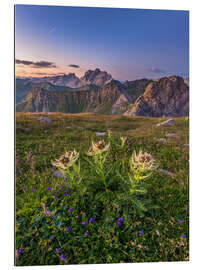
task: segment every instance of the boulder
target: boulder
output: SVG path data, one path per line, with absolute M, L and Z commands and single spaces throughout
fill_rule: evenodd
M 47 123 L 45 122 L 49 123 L 52 123 L 52 120 L 50 118 L 42 116 L 41 115 L 39 119 L 41 123 Z
M 158 127 L 159 126 L 167 126 L 174 125 L 174 120 L 173 119 L 169 119 L 165 121 L 157 124 L 156 126 Z

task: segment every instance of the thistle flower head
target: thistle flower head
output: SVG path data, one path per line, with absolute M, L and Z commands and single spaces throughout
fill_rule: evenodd
M 155 160 L 153 159 L 152 155 L 145 152 L 144 154 L 142 151 L 143 150 L 140 150 L 138 155 L 137 155 L 135 150 L 133 153 L 130 162 L 132 169 L 140 169 L 144 171 L 147 170 L 151 170 L 155 168 L 155 163 L 154 165 Z
M 100 154 L 100 153 L 108 151 L 110 147 L 110 143 L 106 144 L 104 140 L 100 140 L 100 141 L 96 143 L 92 142 L 92 145 L 89 150 L 87 154 L 87 155 L 92 156 Z
M 54 162 L 52 160 L 52 165 L 60 168 L 64 170 L 65 170 L 73 165 L 74 162 L 78 159 L 79 155 L 79 153 L 75 151 L 75 148 L 74 151 L 69 151 L 64 154 L 65 155 L 60 156 L 60 158 Z

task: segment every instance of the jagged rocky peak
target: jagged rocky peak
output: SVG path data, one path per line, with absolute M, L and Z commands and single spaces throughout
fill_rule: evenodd
M 83 85 L 88 84 L 94 84 L 101 87 L 105 84 L 109 82 L 112 78 L 112 76 L 105 71 L 102 71 L 98 68 L 94 69 L 96 70 L 89 70 L 85 72 L 84 76 L 80 78 Z
M 148 116 L 159 117 L 164 115 L 167 116 L 185 116 L 189 114 L 189 88 L 185 83 L 182 77 L 176 76 L 169 77 L 164 77 L 158 80 L 159 81 L 154 81 L 150 83 L 146 86 L 145 92 L 140 96 L 125 114 L 126 115 L 133 115 Z

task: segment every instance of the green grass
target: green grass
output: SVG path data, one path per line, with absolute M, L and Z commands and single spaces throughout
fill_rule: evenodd
M 98 115 L 86 113 L 73 115 L 57 113 L 47 115 L 43 114 L 17 113 L 16 118 L 16 172 L 20 174 L 16 178 L 16 250 L 23 249 L 23 253 L 17 256 L 16 265 L 39 265 L 105 263 L 136 262 L 189 261 L 189 149 L 187 145 L 189 141 L 189 120 L 185 118 L 175 118 L 174 126 L 156 127 L 156 124 L 164 120 L 160 118 L 126 117 L 120 116 Z M 120 143 L 120 135 L 127 136 L 127 140 L 123 151 L 113 145 L 107 160 L 107 167 L 117 160 L 121 160 L 126 165 L 126 176 L 128 171 L 128 161 L 134 149 L 137 151 L 141 149 L 151 154 L 159 164 L 159 167 L 174 173 L 174 177 L 155 171 L 146 182 L 147 194 L 140 196 L 143 201 L 149 200 L 151 205 L 155 205 L 160 208 L 149 210 L 142 215 L 127 202 L 119 204 L 116 200 L 115 192 L 122 188 L 122 183 L 116 178 L 112 181 L 108 204 L 104 203 L 99 197 L 95 198 L 102 188 L 102 182 L 94 186 L 96 180 L 85 159 L 92 140 L 97 141 L 102 138 L 107 140 L 107 136 L 98 138 L 94 132 L 104 131 L 108 129 L 112 131 L 115 145 Z M 69 196 L 63 196 L 68 183 L 62 178 L 58 178 L 53 175 L 54 168 L 51 164 L 51 160 L 55 160 L 67 150 L 75 149 L 80 153 L 81 169 L 84 173 L 83 189 L 83 196 L 79 195 L 79 191 L 76 187 L 70 188 Z M 53 211 L 55 215 L 53 219 L 44 215 L 41 202 L 45 202 L 48 210 Z M 39 119 L 40 115 L 46 115 L 53 120 L 52 124 L 40 123 Z M 81 225 L 84 220 L 88 221 L 90 217 L 94 217 L 94 222 L 85 227 Z M 116 223 L 120 216 L 124 217 L 123 225 L 118 227 Z M 167 133 L 175 133 L 179 138 L 167 138 Z M 66 254 L 66 260 L 61 262 L 59 254 Z M 156 140 L 160 138 L 166 138 L 168 142 L 164 143 Z M 89 233 L 88 237 L 83 237 L 87 229 Z M 61 247 L 61 252 L 56 254 L 56 249 Z M 71 226 L 71 231 L 67 233 L 67 226 Z M 67 210 L 73 206 L 73 213 Z M 55 193 L 59 198 L 54 200 Z M 182 224 L 176 221 L 182 219 Z M 186 238 L 180 238 L 183 233 Z M 145 234 L 140 234 L 141 229 Z M 64 191 L 60 187 L 64 185 Z M 35 192 L 31 189 L 35 187 Z M 53 188 L 48 191 L 48 187 Z

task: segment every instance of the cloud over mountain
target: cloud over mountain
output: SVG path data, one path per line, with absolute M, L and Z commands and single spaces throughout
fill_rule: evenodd
M 17 59 L 16 58 L 15 63 L 18 64 L 27 65 L 33 68 L 56 68 L 56 67 L 55 63 L 47 61 L 42 61 L 44 60 L 34 62 L 34 61 L 21 60 Z
M 148 72 L 150 72 L 158 74 L 165 73 L 165 71 L 161 69 L 154 67 L 147 69 Z
M 69 67 L 76 68 L 80 68 L 80 66 L 76 64 L 69 64 Z

